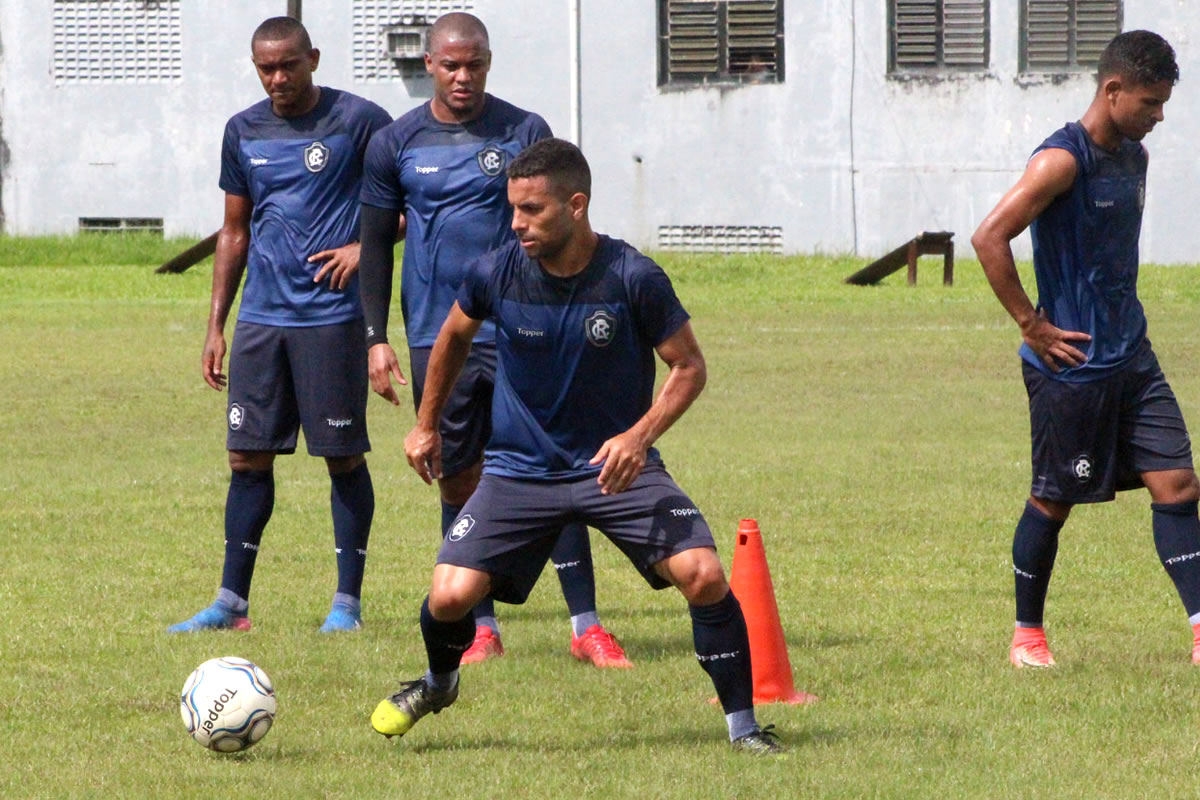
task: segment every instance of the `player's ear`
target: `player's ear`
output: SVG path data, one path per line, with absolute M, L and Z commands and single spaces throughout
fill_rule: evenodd
M 310 71 L 316 71 L 318 67 L 320 58 L 320 49 L 314 48 L 309 52 L 310 66 Z
M 567 201 L 572 217 L 578 220 L 583 218 L 586 214 L 589 203 L 589 197 L 581 192 L 575 192 Z
M 1104 79 L 1102 86 L 1102 90 L 1106 97 L 1111 101 L 1115 101 L 1117 94 L 1124 88 L 1120 78 L 1114 75 Z
M 433 60 L 431 55 L 428 51 L 424 53 L 424 63 L 427 73 L 432 74 L 434 73 L 433 64 Z

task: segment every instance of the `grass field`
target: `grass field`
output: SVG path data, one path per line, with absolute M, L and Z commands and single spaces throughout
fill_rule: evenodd
M 316 634 L 335 581 L 326 478 L 321 461 L 301 455 L 277 462 L 277 502 L 258 563 L 250 633 L 169 637 L 163 629 L 209 603 L 219 578 L 225 489 L 224 402 L 198 376 L 212 268 L 161 278 L 151 269 L 180 245 L 134 240 L 119 248 L 103 237 L 45 242 L 0 239 L 0 379 L 7 396 L 0 427 L 0 738 L 0 796 L 10 797 L 778 797 L 1191 797 L 1200 777 L 1199 671 L 1189 664 L 1190 632 L 1175 593 L 1155 557 L 1145 492 L 1077 511 L 1064 532 L 1047 618 L 1059 669 L 1015 672 L 1005 660 L 1012 619 L 1011 532 L 1028 488 L 1028 437 L 1014 327 L 992 297 L 975 263 L 959 262 L 955 287 L 941 288 L 938 269 L 924 267 L 918 288 L 904 287 L 902 273 L 873 289 L 839 283 L 862 262 L 833 258 L 663 257 L 709 359 L 708 390 L 661 444 L 668 467 L 705 512 L 728 562 L 739 517 L 756 517 L 763 531 L 797 685 L 822 697 L 814 707 L 760 706 L 759 720 L 776 725 L 794 753 L 784 762 L 732 755 L 707 679 L 692 657 L 689 620 L 677 594 L 650 592 L 608 541 L 594 535 L 601 613 L 638 665 L 633 671 L 603 674 L 568 657 L 569 631 L 556 581 L 548 575 L 525 607 L 501 607 L 508 656 L 464 670 L 462 698 L 452 710 L 424 721 L 403 740 L 386 741 L 369 730 L 368 715 L 378 699 L 425 668 L 416 616 L 438 540 L 436 496 L 405 467 L 400 445 L 413 414 L 372 397 L 370 413 L 377 509 L 364 594 L 365 631 L 332 639 Z M 218 654 L 248 657 L 267 669 L 280 693 L 277 726 L 259 747 L 241 756 L 217 756 L 189 741 L 178 717 L 178 690 L 195 665 Z M 1158 354 L 1193 427 L 1200 426 L 1200 344 L 1195 336 L 1200 269 L 1144 267 L 1141 292 Z

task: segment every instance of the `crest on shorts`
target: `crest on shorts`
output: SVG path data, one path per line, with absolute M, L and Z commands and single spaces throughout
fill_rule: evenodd
M 240 429 L 244 423 L 245 415 L 244 409 L 237 403 L 232 403 L 229 408 L 228 415 L 228 420 L 230 429 L 235 431 Z
M 473 528 L 475 524 L 475 520 L 469 513 L 460 517 L 454 524 L 447 536 L 448 540 L 457 542 L 466 537 Z
M 477 162 L 482 172 L 489 177 L 497 176 L 502 172 L 506 165 L 507 154 L 502 148 L 495 144 L 490 144 L 477 153 Z
M 616 318 L 606 310 L 597 310 L 585 320 L 585 331 L 588 341 L 595 347 L 605 347 L 611 342 L 615 332 Z
M 1071 469 L 1074 476 L 1078 482 L 1082 484 L 1090 482 L 1093 472 L 1093 461 L 1087 453 L 1076 456 L 1071 463 Z
M 329 152 L 329 148 L 319 141 L 315 141 L 305 148 L 303 152 L 305 166 L 308 171 L 315 173 L 322 171 L 328 163 Z

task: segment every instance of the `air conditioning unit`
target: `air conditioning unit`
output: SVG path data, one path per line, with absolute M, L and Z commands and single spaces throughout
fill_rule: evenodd
M 388 57 L 401 62 L 423 61 L 427 36 L 433 20 L 423 15 L 404 16 L 399 23 L 388 25 L 383 28 L 384 38 L 384 52 Z

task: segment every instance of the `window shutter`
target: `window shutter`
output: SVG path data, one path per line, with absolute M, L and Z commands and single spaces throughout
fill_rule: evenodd
M 782 32 L 779 28 L 779 3 L 775 0 L 729 0 L 727 7 L 728 45 L 728 68 L 731 73 L 758 73 L 779 75 Z
M 1076 0 L 1076 18 L 1075 35 L 1076 49 L 1075 60 L 1078 65 L 1094 66 L 1098 63 L 1100 55 L 1111 40 L 1121 32 L 1120 5 L 1119 0 Z
M 720 47 L 718 3 L 713 0 L 669 0 L 667 11 L 667 69 L 669 77 L 687 80 L 700 80 L 708 76 L 718 76 L 720 69 Z
M 938 0 L 895 0 L 893 35 L 894 68 L 901 69 L 938 67 Z
M 1032 70 L 1070 66 L 1070 0 L 1027 0 L 1025 56 L 1026 67 Z
M 987 53 L 987 0 L 944 0 L 943 15 L 943 61 L 945 65 L 959 67 L 986 67 L 988 62 Z

